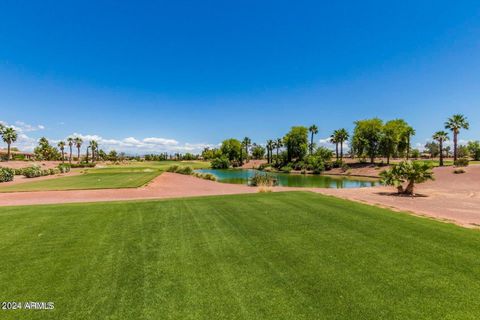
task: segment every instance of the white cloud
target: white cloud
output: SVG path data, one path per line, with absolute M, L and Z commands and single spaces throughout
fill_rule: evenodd
M 44 130 L 45 128 L 46 127 L 40 124 L 38 125 L 34 125 L 28 124 L 22 121 L 16 121 L 14 126 L 13 124 L 12 127 L 19 132 L 31 132 L 35 131 Z

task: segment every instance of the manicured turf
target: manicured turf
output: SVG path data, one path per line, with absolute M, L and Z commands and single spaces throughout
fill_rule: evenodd
M 195 169 L 200 168 L 206 168 L 210 164 L 202 162 L 156 161 L 158 162 L 137 162 L 126 165 L 120 165 L 88 169 L 84 169 L 85 173 L 81 175 L 61 177 L 45 180 L 36 181 L 35 177 L 28 182 L 14 185 L 0 185 L 0 192 L 35 191 L 58 190 L 102 189 L 111 188 L 109 189 L 120 188 L 134 188 L 139 187 L 149 182 L 172 165 L 186 166 L 190 166 Z
M 44 319 L 48 317 L 60 319 L 479 319 L 480 312 L 480 232 L 378 208 L 309 193 L 269 193 L 248 195 L 182 199 L 163 201 L 60 205 L 0 208 L 0 301 L 55 301 L 54 311 L 0 311 L 0 319 Z

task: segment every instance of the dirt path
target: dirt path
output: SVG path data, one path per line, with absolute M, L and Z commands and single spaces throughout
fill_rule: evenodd
M 457 175 L 453 173 L 453 167 L 435 168 L 435 174 L 436 180 L 419 185 L 416 191 L 420 196 L 415 198 L 409 197 L 400 197 L 392 194 L 394 188 L 384 187 L 345 189 L 297 188 L 280 187 L 272 188 L 274 192 L 298 190 L 310 191 L 389 208 L 402 211 L 409 211 L 419 215 L 424 215 L 438 219 L 451 221 L 460 225 L 471 227 L 480 226 L 480 165 L 473 165 L 465 169 L 468 173 Z M 106 201 L 173 198 L 195 196 L 220 195 L 248 193 L 256 193 L 260 189 L 242 185 L 226 184 L 200 179 L 190 176 L 168 173 L 163 173 L 146 186 L 138 189 L 116 189 L 65 191 L 52 191 L 0 193 L 0 206 L 15 205 L 49 204 L 62 203 Z

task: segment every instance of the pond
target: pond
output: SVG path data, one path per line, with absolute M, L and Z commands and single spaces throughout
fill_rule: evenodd
M 368 178 L 354 177 L 321 175 L 299 174 L 275 173 L 267 173 L 278 179 L 279 186 L 296 187 L 308 187 L 331 188 L 348 188 L 371 187 L 379 184 L 379 180 Z M 223 170 L 217 169 L 200 169 L 194 171 L 204 173 L 210 173 L 216 176 L 219 182 L 238 184 L 248 184 L 249 179 L 254 176 L 254 174 L 261 171 L 250 169 L 227 169 Z

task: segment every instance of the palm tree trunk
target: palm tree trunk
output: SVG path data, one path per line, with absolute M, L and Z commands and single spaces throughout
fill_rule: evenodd
M 387 165 L 391 164 L 390 163 L 390 153 L 387 153 Z
M 7 153 L 7 161 L 11 160 L 11 144 L 9 143 L 7 143 L 8 148 Z
M 64 162 L 64 150 L 62 150 L 62 165 Z
M 338 142 L 336 144 L 336 159 L 338 162 L 339 157 Z
M 407 147 L 406 160 L 409 160 L 410 148 L 410 135 L 408 135 L 407 142 Z
M 80 162 L 80 147 L 77 147 L 78 151 L 77 156 L 77 160 L 79 164 Z
M 439 143 L 440 151 L 440 161 L 439 166 L 443 166 L 444 165 L 443 158 L 443 142 L 441 139 Z
M 457 132 L 454 131 L 454 161 L 458 160 L 457 159 Z
M 340 160 L 343 161 L 343 139 L 340 143 Z
M 72 146 L 69 146 L 70 149 L 69 160 L 70 165 L 72 161 Z
M 313 141 L 314 135 L 312 131 L 311 135 L 311 139 L 310 150 L 310 155 L 314 154 L 313 153 Z

